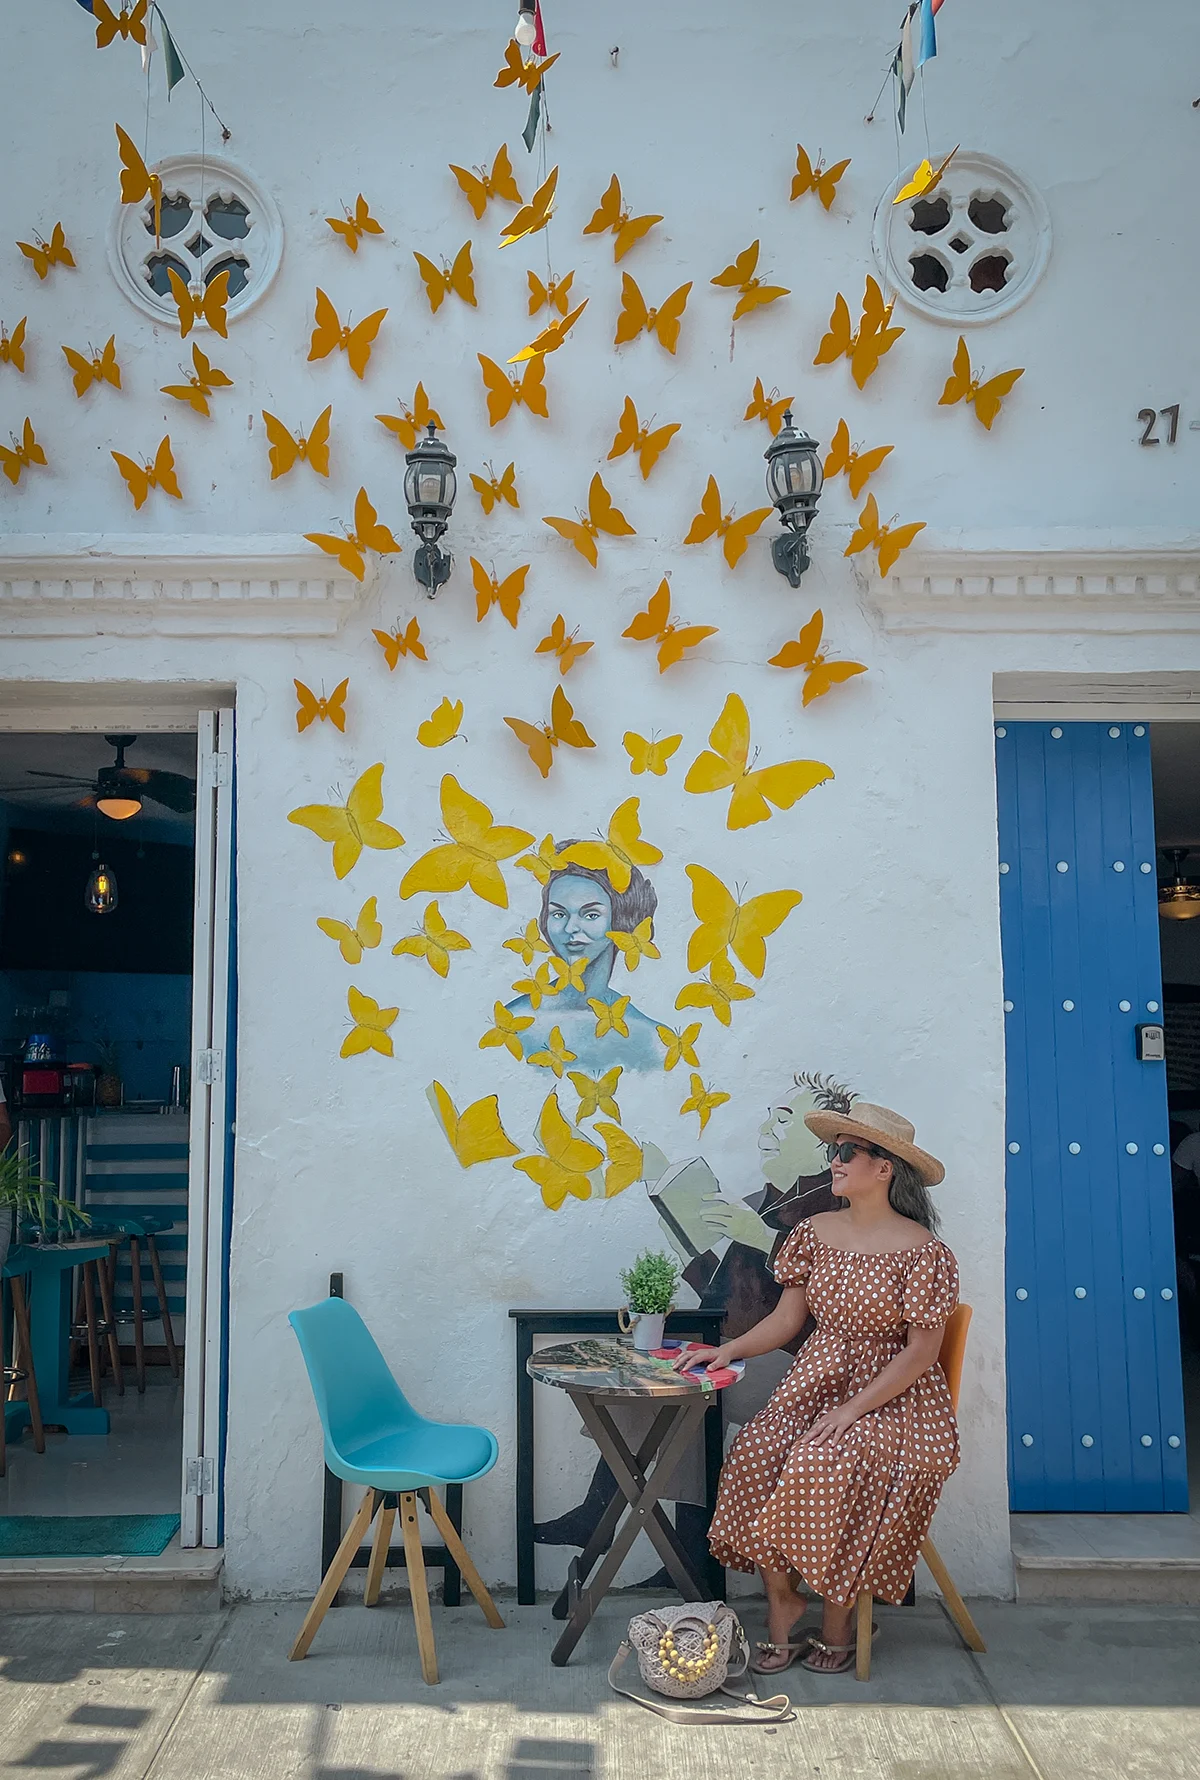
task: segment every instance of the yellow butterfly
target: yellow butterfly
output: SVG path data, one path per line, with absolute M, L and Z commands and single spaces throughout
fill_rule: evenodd
M 65 345 L 61 349 L 73 373 L 73 383 L 77 398 L 82 396 L 93 383 L 103 381 L 121 389 L 121 371 L 115 355 L 115 336 L 111 336 L 101 353 L 90 347 L 90 358 Z
M 576 1060 L 576 1054 L 568 1050 L 559 1026 L 554 1026 L 551 1031 L 546 1050 L 530 1053 L 526 1060 L 532 1066 L 550 1068 L 557 1079 L 561 1079 L 566 1064 Z
M 388 310 L 384 308 L 373 312 L 353 327 L 342 324 L 335 308 L 325 292 L 318 286 L 315 298 L 314 325 L 307 362 L 327 358 L 334 350 L 344 350 L 354 374 L 362 381 L 371 355 L 371 350 Z
M 169 433 L 162 438 L 152 464 L 148 459 L 140 464 L 123 454 L 115 451 L 111 454 L 131 494 L 136 511 L 141 509 L 153 487 L 176 499 L 183 499 L 177 478 Z
M 420 636 L 419 620 L 414 617 L 402 632 L 398 623 L 392 633 L 374 629 L 372 634 L 384 653 L 389 671 L 394 671 L 401 656 L 412 656 L 422 661 L 427 661 L 428 657 Z
M 988 431 L 1001 410 L 1003 401 L 1024 373 L 1024 368 L 1013 369 L 997 375 L 986 381 L 973 376 L 969 351 L 964 337 L 960 336 L 953 362 L 952 371 L 945 384 L 938 405 L 952 405 L 964 400 L 973 406 L 976 417 Z
M 504 948 L 516 953 L 527 967 L 531 965 L 535 954 L 549 954 L 550 948 L 541 933 L 536 920 L 532 918 L 527 924 L 523 934 L 515 936 L 503 942 Z
M 463 704 L 461 700 L 452 701 L 445 695 L 432 714 L 417 727 L 416 738 L 419 744 L 428 748 L 440 747 L 457 737 L 463 717 Z
M 420 275 L 425 285 L 431 312 L 436 314 L 446 297 L 451 291 L 470 307 L 478 307 L 473 278 L 472 243 L 468 240 L 458 252 L 452 263 L 443 258 L 440 270 L 426 255 L 414 252 Z
M 925 522 L 915 522 L 900 526 L 880 524 L 877 504 L 874 495 L 868 495 L 867 500 L 858 518 L 857 526 L 844 553 L 847 557 L 872 547 L 878 551 L 878 568 L 881 576 L 886 575 L 904 550 L 910 546 L 920 530 L 925 529 Z
M 11 364 L 18 373 L 25 373 L 25 340 L 27 317 L 22 317 L 10 335 L 3 323 L 0 323 L 0 363 Z
M 521 206 L 524 201 L 516 182 L 506 144 L 502 143 L 495 155 L 490 172 L 484 167 L 477 167 L 472 171 L 451 163 L 450 169 L 470 205 L 477 220 L 482 218 L 489 201 L 495 198 Z
M 569 1072 L 569 1078 L 579 1097 L 574 1123 L 577 1127 L 583 1120 L 593 1118 L 599 1110 L 620 1124 L 621 1115 L 615 1096 L 620 1076 L 623 1072 L 622 1066 L 616 1065 L 602 1076 L 595 1078 L 579 1072 Z
M 515 981 L 511 986 L 514 994 L 527 996 L 534 1009 L 539 1009 L 544 998 L 556 995 L 559 991 L 559 985 L 551 979 L 549 962 L 541 964 L 531 977 Z
M 547 993 L 555 995 L 568 988 L 582 993 L 586 986 L 585 977 L 588 961 L 585 957 L 569 962 L 555 956 L 549 959 L 548 968 L 553 976 L 553 985 Z
M 644 1152 L 642 1147 L 620 1127 L 597 1121 L 593 1127 L 594 1132 L 601 1137 L 606 1149 L 606 1165 L 604 1175 L 604 1193 L 606 1198 L 614 1197 L 643 1176 L 645 1168 Z
M 573 665 L 595 646 L 591 641 L 577 641 L 578 629 L 567 635 L 564 617 L 560 614 L 554 619 L 550 632 L 536 646 L 535 653 L 549 653 L 556 656 L 561 676 L 565 677 Z
M 756 273 L 760 249 L 760 242 L 756 240 L 710 282 L 714 286 L 737 289 L 740 294 L 733 312 L 733 322 L 757 308 L 767 305 L 790 293 L 786 287 L 765 284 Z
M 229 300 L 229 273 L 227 269 L 219 272 L 209 281 L 203 290 L 185 284 L 173 267 L 168 267 L 168 277 L 179 320 L 181 338 L 185 338 L 194 325 L 202 321 L 224 338 L 228 337 L 226 308 Z
M 838 183 L 850 164 L 849 157 L 826 168 L 819 156 L 815 168 L 803 146 L 797 145 L 796 172 L 791 185 L 790 200 L 794 201 L 811 191 L 815 191 L 826 211 L 830 211 L 836 196 L 836 190 Z
M 0 467 L 11 484 L 17 485 L 24 469 L 33 465 L 46 465 L 47 461 L 43 448 L 36 439 L 30 418 L 26 416 L 21 440 L 11 433 L 12 449 L 0 447 Z
M 564 864 L 574 863 L 607 873 L 615 891 L 622 894 L 629 889 L 633 868 L 660 863 L 663 855 L 660 849 L 642 838 L 640 827 L 640 798 L 633 796 L 623 801 L 612 814 L 605 839 L 575 841 L 563 850 L 559 857 Z
M 594 747 L 595 743 L 582 723 L 574 715 L 573 708 L 561 685 L 556 686 L 552 697 L 550 722 L 538 726 L 513 717 L 505 717 L 504 721 L 526 748 L 530 757 L 544 779 L 548 777 L 553 760 L 554 749 L 561 743 L 578 749 Z
M 570 272 L 561 280 L 551 275 L 545 284 L 533 271 L 527 271 L 527 278 L 530 292 L 528 312 L 531 316 L 536 314 L 543 308 L 556 308 L 560 314 L 565 315 L 569 309 L 570 293 L 574 272 Z
M 498 606 L 502 615 L 515 630 L 518 623 L 520 605 L 530 565 L 521 565 L 502 580 L 498 579 L 494 571 L 489 575 L 480 562 L 472 556 L 470 560 L 474 587 L 476 594 L 477 622 L 482 622 L 494 604 Z
M 769 506 L 754 510 L 735 520 L 732 511 L 726 515 L 722 510 L 723 504 L 715 477 L 710 475 L 701 503 L 700 510 L 693 519 L 683 543 L 693 544 L 705 541 L 715 536 L 723 540 L 723 552 L 730 567 L 735 567 L 747 549 L 750 537 L 757 532 L 773 509 Z
M 656 1031 L 666 1050 L 663 1066 L 664 1071 L 671 1071 L 682 1060 L 694 1067 L 699 1067 L 699 1062 L 694 1046 L 702 1031 L 702 1025 L 698 1022 L 688 1026 L 681 1032 L 664 1025 L 657 1025 Z
M 195 342 L 192 349 L 194 371 L 189 374 L 181 364 L 180 373 L 188 380 L 182 384 L 162 387 L 161 392 L 190 405 L 195 412 L 210 418 L 209 399 L 215 389 L 233 387 L 233 380 L 213 365 Z
M 681 660 L 685 652 L 717 632 L 717 626 L 680 626 L 671 622 L 670 611 L 671 595 L 669 582 L 664 578 L 644 611 L 636 615 L 621 635 L 635 640 L 652 641 L 658 643 L 658 664 L 660 674 Z
M 131 10 L 124 7 L 118 13 L 114 13 L 105 0 L 92 0 L 91 9 L 96 19 L 96 48 L 103 48 L 110 44 L 118 34 L 126 41 L 130 40 L 142 46 L 147 46 L 147 24 L 148 0 L 136 0 Z
M 800 891 L 782 890 L 761 894 L 744 902 L 737 899 L 715 875 L 702 866 L 692 864 L 685 868 L 692 885 L 692 909 L 699 924 L 688 941 L 687 959 L 689 972 L 698 973 L 729 949 L 753 977 L 761 979 L 766 967 L 766 939 L 774 934 L 803 899 Z
M 726 828 L 739 829 L 770 818 L 772 804 L 781 809 L 789 809 L 812 789 L 834 776 L 831 767 L 813 760 L 794 760 L 762 768 L 750 768 L 750 723 L 745 704 L 738 694 L 730 694 L 708 737 L 713 752 L 703 751 L 693 762 L 685 778 L 685 790 L 696 794 L 731 789 Z
M 377 917 L 377 897 L 371 897 L 363 905 L 353 926 L 343 921 L 328 917 L 317 918 L 317 925 L 320 930 L 338 943 L 343 959 L 347 964 L 356 965 L 361 961 L 364 950 L 377 948 L 382 941 L 383 928 Z
M 115 125 L 122 168 L 120 176 L 121 205 L 136 204 L 150 197 L 153 207 L 153 230 L 157 247 L 161 247 L 161 214 L 163 191 L 161 176 L 156 172 L 151 172 L 132 140 L 120 125 Z
M 785 669 L 804 667 L 806 674 L 801 703 L 806 706 L 836 686 L 865 671 L 865 665 L 854 661 L 828 661 L 821 649 L 823 626 L 823 613 L 819 608 L 800 632 L 796 639 L 785 642 L 778 654 L 770 658 L 770 664 Z
M 691 281 L 675 290 L 658 308 L 648 307 L 636 282 L 627 272 L 622 277 L 622 304 L 614 338 L 615 345 L 631 342 L 643 331 L 653 334 L 670 354 L 675 355 L 683 315 L 692 286 Z
M 415 449 L 419 436 L 424 435 L 430 423 L 438 430 L 444 430 L 444 424 L 439 414 L 430 404 L 422 383 L 418 382 L 410 408 L 403 408 L 399 416 L 384 414 L 375 415 L 376 420 L 396 436 L 407 451 Z
M 680 423 L 672 423 L 652 431 L 653 419 L 645 426 L 640 424 L 637 411 L 632 399 L 627 396 L 608 458 L 611 461 L 631 451 L 636 451 L 643 480 L 647 479 L 659 458 L 668 447 L 675 433 L 680 430 Z
M 530 344 L 508 359 L 509 364 L 520 363 L 556 350 L 564 343 L 567 334 L 577 321 L 590 300 L 586 297 L 582 303 L 565 316 L 548 324 Z
M 402 899 L 423 891 L 442 893 L 469 888 L 477 897 L 501 908 L 508 908 L 508 893 L 498 861 L 510 858 L 531 842 L 533 836 L 525 830 L 494 824 L 490 808 L 464 790 L 452 774 L 442 778 L 440 795 L 442 819 L 451 840 L 429 850 L 408 870 L 399 888 Z
M 66 242 L 61 221 L 54 225 L 51 238 L 48 243 L 35 231 L 35 244 L 17 241 L 21 253 L 32 262 L 40 280 L 45 280 L 51 266 L 57 264 L 74 268 L 75 262 Z
M 354 1025 L 343 1041 L 339 1055 L 344 1058 L 375 1051 L 386 1057 L 394 1057 L 393 1043 L 389 1030 L 398 1016 L 399 1007 L 382 1007 L 371 997 L 350 986 L 347 996 L 349 1011 Z
M 357 780 L 344 804 L 310 804 L 288 812 L 288 821 L 312 831 L 320 840 L 333 844 L 332 865 L 338 880 L 345 878 L 357 862 L 364 848 L 376 850 L 394 850 L 404 844 L 404 837 L 399 831 L 381 820 L 384 805 L 382 791 L 383 763 L 377 763 L 366 770 Z
M 632 775 L 639 776 L 648 771 L 655 776 L 665 776 L 668 762 L 682 743 L 682 735 L 676 735 L 657 740 L 647 740 L 635 732 L 627 731 L 623 738 L 623 745 L 630 758 L 630 771 Z
M 617 998 L 611 1003 L 606 1003 L 598 999 L 588 998 L 588 1004 L 596 1017 L 595 1038 L 599 1039 L 612 1032 L 627 1039 L 629 1033 L 626 1016 L 631 996 L 626 995 Z
M 546 228 L 554 209 L 553 203 L 559 171 L 557 165 L 535 192 L 531 201 L 516 212 L 501 233 L 500 247 L 503 248 Z
M 888 445 L 863 452 L 851 447 L 849 428 L 845 419 L 840 419 L 834 433 L 824 466 L 824 476 L 827 480 L 845 471 L 852 498 L 857 499 L 870 478 L 881 466 L 894 447 Z
M 844 356 L 849 358 L 854 381 L 861 390 L 878 367 L 880 360 L 905 330 L 890 325 L 894 302 L 885 305 L 880 287 L 872 276 L 867 276 L 865 283 L 862 313 L 857 330 L 852 330 L 849 308 L 840 291 L 836 297 L 828 329 L 820 343 L 813 365 L 829 364 Z
M 645 215 L 632 218 L 629 208 L 623 202 L 619 179 L 614 175 L 590 221 L 583 229 L 584 236 L 609 232 L 614 236 L 614 262 L 619 262 L 636 242 L 643 238 L 657 223 L 663 220 L 662 215 Z
M 346 532 L 341 536 L 330 534 L 304 534 L 306 539 L 337 559 L 341 566 L 362 583 L 365 576 L 365 554 L 368 550 L 383 554 L 400 553 L 401 547 L 388 527 L 379 523 L 377 512 L 368 497 L 364 488 L 360 487 L 355 503 L 353 532 Z
M 364 195 L 360 192 L 357 197 L 353 214 L 348 206 L 343 205 L 344 218 L 325 217 L 327 224 L 345 243 L 352 253 L 357 253 L 360 240 L 367 235 L 382 235 L 384 231 L 381 224 L 372 216 Z
M 422 927 L 416 934 L 403 938 L 393 946 L 392 953 L 397 956 L 410 955 L 425 958 L 432 970 L 444 980 L 449 974 L 450 953 L 471 949 L 470 941 L 461 933 L 451 929 L 441 914 L 437 901 L 433 900 L 427 905 Z
M 529 361 L 523 373 L 508 375 L 495 362 L 481 354 L 477 354 L 481 369 L 486 394 L 490 426 L 494 426 L 507 416 L 514 404 L 527 407 L 528 412 L 549 419 L 544 379 L 545 375 L 545 358 L 540 356 Z
M 297 731 L 301 733 L 316 720 L 329 721 L 341 732 L 345 732 L 345 712 L 344 705 L 348 687 L 348 679 L 343 679 L 327 698 L 322 694 L 319 698 L 304 684 L 295 678 L 294 683 L 298 705 L 296 716 Z
M 519 1034 L 534 1024 L 533 1016 L 516 1016 L 497 1000 L 494 1005 L 493 1026 L 479 1039 L 479 1049 L 506 1048 L 517 1061 L 522 1061 L 524 1053 Z
M 936 189 L 950 163 L 958 151 L 960 145 L 956 145 L 935 170 L 928 159 L 922 159 L 912 177 L 898 192 L 893 201 L 893 205 L 899 205 L 908 199 L 925 196 Z
M 501 1124 L 497 1097 L 492 1095 L 481 1098 L 458 1113 L 449 1094 L 441 1084 L 435 1081 L 425 1090 L 432 1109 L 461 1167 L 465 1169 L 482 1162 L 508 1157 L 519 1153 L 519 1147 L 510 1140 Z
M 613 537 L 635 536 L 635 530 L 616 506 L 597 471 L 589 485 L 587 517 L 580 513 L 577 520 L 545 515 L 543 521 L 572 544 L 579 553 L 594 567 L 598 566 L 597 538 L 600 532 Z
M 548 883 L 552 874 L 556 871 L 562 869 L 562 856 L 557 852 L 552 836 L 546 835 L 536 851 L 517 860 L 517 866 L 530 872 L 543 887 Z
M 658 960 L 662 956 L 653 942 L 653 917 L 647 917 L 631 931 L 612 930 L 606 934 L 621 954 L 627 968 L 632 972 L 638 968 L 642 959 Z
M 516 84 L 521 86 L 531 96 L 547 70 L 558 58 L 558 52 L 540 61 L 535 56 L 526 62 L 523 57 L 520 45 L 511 39 L 505 51 L 503 64 L 493 84 L 500 89 Z
M 520 509 L 515 478 L 515 463 L 511 462 L 498 479 L 490 461 L 484 465 L 488 472 L 488 480 L 472 472 L 470 479 L 478 495 L 485 514 L 490 514 L 499 502 L 503 501 L 515 509 Z
M 684 1115 L 690 1112 L 697 1112 L 699 1119 L 699 1128 L 702 1133 L 705 1129 L 712 1111 L 720 1105 L 728 1102 L 731 1097 L 727 1092 L 706 1090 L 701 1076 L 697 1073 L 692 1073 L 690 1077 L 691 1094 L 680 1107 L 680 1114 Z
M 756 378 L 753 394 L 744 415 L 744 420 L 760 419 L 764 420 L 774 436 L 781 429 L 784 414 L 792 405 L 794 397 L 780 397 L 777 387 L 773 387 L 769 395 L 764 390 L 762 379 Z
M 276 416 L 265 410 L 261 411 L 269 443 L 269 459 L 271 466 L 271 480 L 277 479 L 291 470 L 299 460 L 306 461 L 315 472 L 325 477 L 329 476 L 329 436 L 331 405 L 328 405 L 316 419 L 307 438 L 302 432 L 295 438 Z
M 678 1011 L 691 1006 L 710 1009 L 725 1027 L 731 1026 L 731 1008 L 733 1003 L 754 997 L 755 991 L 748 986 L 737 981 L 735 971 L 726 953 L 720 951 L 710 964 L 708 976 L 684 986 L 676 997 L 675 1006 Z
M 588 1200 L 593 1186 L 589 1176 L 604 1162 L 604 1153 L 598 1146 L 578 1134 L 567 1122 L 560 1109 L 555 1092 L 551 1091 L 543 1105 L 538 1124 L 538 1136 L 543 1154 L 525 1156 L 513 1162 L 513 1168 L 526 1174 L 540 1189 L 544 1203 L 552 1210 L 560 1209 L 569 1193 L 579 1200 Z

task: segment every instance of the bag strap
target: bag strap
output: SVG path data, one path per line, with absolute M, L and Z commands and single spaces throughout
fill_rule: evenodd
M 792 1721 L 796 1715 L 788 1695 L 780 1694 L 761 1701 L 751 1694 L 743 1695 L 723 1687 L 717 1690 L 740 1705 L 754 1709 L 749 1716 L 738 1715 L 729 1710 L 694 1707 L 674 1706 L 648 1699 L 621 1684 L 618 1678 L 632 1647 L 626 1640 L 620 1646 L 610 1666 L 607 1679 L 613 1690 L 652 1711 L 672 1723 L 691 1724 L 765 1725 Z

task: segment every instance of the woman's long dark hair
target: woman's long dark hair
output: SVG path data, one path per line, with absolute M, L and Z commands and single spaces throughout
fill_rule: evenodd
M 623 892 L 616 892 L 606 871 L 573 864 L 552 872 L 543 889 L 539 926 L 545 938 L 549 939 L 546 926 L 552 888 L 558 879 L 569 876 L 589 879 L 602 888 L 610 901 L 612 910 L 612 931 L 630 933 L 647 917 L 653 917 L 657 908 L 657 896 L 652 884 L 636 867 L 631 867 L 630 886 Z M 572 839 L 554 845 L 559 853 L 578 843 Z
M 933 1203 L 927 1185 L 913 1165 L 876 1145 L 873 1152 L 892 1163 L 892 1176 L 889 1188 L 889 1203 L 897 1213 L 922 1225 L 936 1236 L 940 1221 L 939 1214 Z

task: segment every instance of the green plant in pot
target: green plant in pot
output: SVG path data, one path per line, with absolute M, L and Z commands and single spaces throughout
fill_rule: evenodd
M 100 1074 L 96 1085 L 95 1098 L 98 1105 L 108 1107 L 120 1107 L 123 1093 L 120 1071 L 118 1044 L 116 1040 L 106 1037 L 96 1041 L 100 1064 Z
M 14 1230 L 20 1233 L 23 1226 L 30 1226 L 47 1239 L 71 1235 L 78 1228 L 90 1222 L 90 1216 L 74 1204 L 59 1197 L 54 1190 L 54 1183 L 44 1180 L 33 1171 L 28 1157 L 11 1148 L 0 1156 L 0 1267 L 4 1263 Z
M 681 1275 L 675 1259 L 663 1252 L 641 1251 L 631 1267 L 622 1271 L 620 1278 L 628 1306 L 618 1314 L 623 1333 L 632 1329 L 634 1347 L 640 1351 L 649 1352 L 661 1346 L 666 1316 L 673 1309 L 673 1298 Z

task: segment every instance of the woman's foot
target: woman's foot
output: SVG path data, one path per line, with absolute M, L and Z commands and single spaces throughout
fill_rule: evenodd
M 804 1660 L 804 1666 L 815 1672 L 840 1672 L 854 1663 L 854 1605 L 838 1606 L 825 1602 L 824 1607 L 820 1643 L 812 1646 Z
M 767 1641 L 757 1644 L 752 1666 L 756 1673 L 771 1674 L 787 1668 L 799 1653 L 807 1647 L 807 1640 L 796 1638 L 795 1632 L 802 1622 L 807 1606 L 806 1599 L 789 1586 L 784 1592 L 768 1592 L 767 1611 Z

